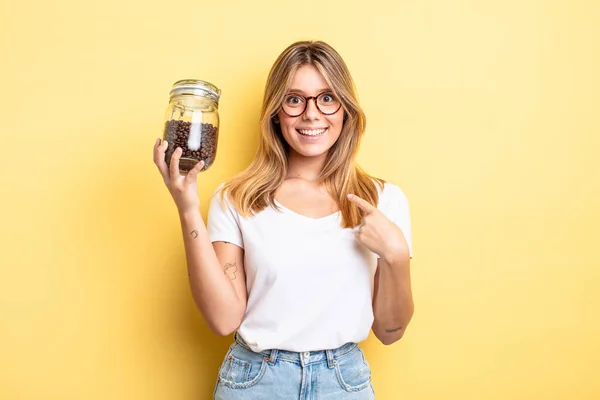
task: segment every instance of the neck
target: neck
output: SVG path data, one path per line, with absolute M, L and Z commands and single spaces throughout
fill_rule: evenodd
M 320 156 L 308 157 L 301 155 L 293 151 L 291 151 L 288 156 L 288 169 L 286 179 L 295 178 L 313 182 L 318 180 L 318 178 L 325 164 L 327 154 L 326 153 Z

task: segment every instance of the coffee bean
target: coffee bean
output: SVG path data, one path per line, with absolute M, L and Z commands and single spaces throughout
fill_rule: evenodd
M 173 153 L 177 147 L 181 147 L 183 151 L 180 160 L 179 168 L 181 172 L 187 172 L 193 168 L 200 160 L 204 161 L 203 171 L 209 168 L 213 163 L 215 159 L 218 141 L 218 128 L 209 123 L 195 123 L 177 120 L 170 120 L 165 123 L 164 140 L 168 141 L 169 145 L 165 154 L 165 162 L 170 165 L 171 158 Z

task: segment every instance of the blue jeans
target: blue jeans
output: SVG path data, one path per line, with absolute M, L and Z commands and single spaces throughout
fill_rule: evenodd
M 257 353 L 251 350 L 236 332 L 232 343 L 219 369 L 214 395 L 214 400 L 257 400 L 261 399 L 310 400 L 370 400 L 376 398 L 371 381 L 371 371 L 362 351 L 357 343 L 348 343 L 335 349 L 301 353 L 274 349 Z

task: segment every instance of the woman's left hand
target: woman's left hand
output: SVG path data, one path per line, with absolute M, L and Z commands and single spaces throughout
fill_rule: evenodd
M 361 225 L 355 234 L 357 241 L 371 251 L 387 261 L 405 258 L 409 258 L 409 250 L 406 240 L 402 231 L 398 226 L 386 217 L 380 210 L 373 206 L 365 200 L 350 193 L 347 198 L 355 204 L 365 212 Z

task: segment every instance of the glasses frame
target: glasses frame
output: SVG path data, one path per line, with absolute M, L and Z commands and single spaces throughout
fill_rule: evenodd
M 323 112 L 319 107 L 317 100 L 318 97 L 324 94 L 330 94 L 336 96 L 330 91 L 325 91 L 320 93 L 315 96 L 311 96 L 307 97 L 299 94 L 293 94 L 304 99 L 304 107 L 300 113 L 296 115 L 287 114 L 282 103 L 281 109 L 285 114 L 291 117 L 298 117 L 302 115 L 306 110 L 308 106 L 309 101 L 313 98 L 315 106 L 320 113 L 324 115 L 331 115 L 335 114 L 340 110 L 342 106 L 342 102 L 339 102 L 339 107 L 334 112 L 328 113 Z M 291 95 L 287 94 L 286 98 Z

